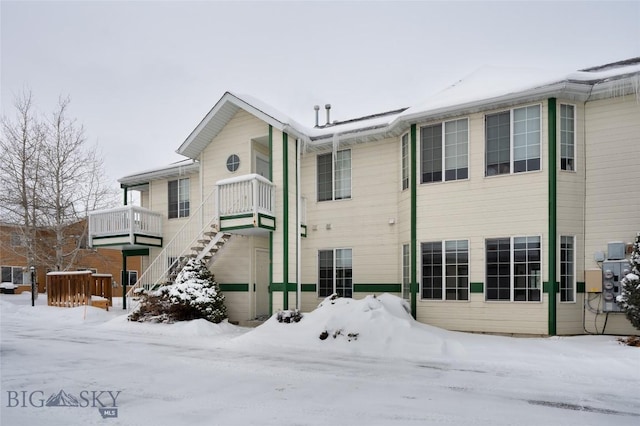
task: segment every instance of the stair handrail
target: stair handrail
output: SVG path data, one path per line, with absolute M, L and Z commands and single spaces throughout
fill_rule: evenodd
M 203 234 L 217 219 L 216 211 L 216 207 L 213 205 L 213 214 L 210 215 L 210 219 L 203 221 L 204 225 L 195 233 L 191 240 L 187 240 L 188 236 L 185 237 L 188 231 L 186 228 L 194 223 L 194 221 L 203 219 L 200 214 L 203 209 L 211 200 L 216 201 L 217 188 L 215 185 L 213 190 L 200 205 L 190 216 L 189 220 L 185 222 L 181 228 L 177 231 L 172 239 L 167 243 L 163 249 L 149 265 L 134 284 L 133 284 L 125 296 L 129 299 L 143 286 L 149 275 L 161 269 L 159 276 L 149 284 L 150 289 L 160 283 L 170 270 L 173 264 L 169 265 L 167 260 L 165 267 L 164 259 L 168 260 L 168 253 L 176 249 L 176 246 L 181 242 L 183 249 L 176 255 L 176 260 L 180 258 L 191 250 Z M 134 309 L 129 302 L 129 310 Z M 186 243 L 183 241 L 191 241 Z

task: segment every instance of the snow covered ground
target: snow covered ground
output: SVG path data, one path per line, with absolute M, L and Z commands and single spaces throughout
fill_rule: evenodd
M 405 312 L 399 299 L 386 295 L 357 300 L 346 299 L 325 303 L 298 323 L 283 324 L 273 318 L 254 330 L 226 324 L 215 325 L 202 320 L 170 325 L 129 323 L 120 307 L 107 312 L 96 308 L 58 308 L 46 306 L 46 297 L 40 296 L 37 307 L 31 307 L 30 293 L 0 296 L 1 392 L 0 425 L 432 425 L 640 425 L 640 349 L 620 345 L 614 337 L 598 336 L 543 338 L 511 338 L 450 332 L 414 322 Z M 326 330 L 327 339 L 318 338 Z

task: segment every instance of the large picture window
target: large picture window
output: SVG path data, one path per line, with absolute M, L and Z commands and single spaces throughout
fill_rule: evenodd
M 180 218 L 189 216 L 190 203 L 189 200 L 189 179 L 185 178 L 168 182 L 168 218 Z
M 489 176 L 538 170 L 541 168 L 541 111 L 540 105 L 524 107 L 485 116 L 485 160 L 486 166 L 485 175 Z
M 469 246 L 467 240 L 454 240 L 422 243 L 422 291 L 421 295 L 423 299 L 440 300 L 468 300 L 469 288 Z
M 437 182 L 464 179 L 468 178 L 468 119 L 460 119 L 421 127 L 421 183 Z
M 334 250 L 320 250 L 318 253 L 318 267 L 319 265 L 318 288 L 320 297 L 327 297 L 334 293 L 342 297 L 352 297 L 353 285 L 352 279 L 353 275 L 352 266 L 352 249 L 336 249 Z
M 573 236 L 560 236 L 560 298 L 561 302 L 575 302 L 575 240 Z
M 486 240 L 486 300 L 491 301 L 541 301 L 541 244 L 540 237 L 531 236 L 529 237 L 499 238 Z
M 351 150 L 347 150 L 336 151 L 334 160 L 333 153 L 318 155 L 317 160 L 317 189 L 318 201 L 323 201 L 345 199 L 351 198 Z
M 575 109 L 573 105 L 560 104 L 560 155 L 561 169 L 568 171 L 575 171 Z

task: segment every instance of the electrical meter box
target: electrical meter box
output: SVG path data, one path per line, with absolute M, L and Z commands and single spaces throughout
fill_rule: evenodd
M 616 260 L 614 261 L 608 260 L 603 262 L 602 271 L 602 286 L 603 312 L 619 312 L 622 310 L 616 301 L 617 296 L 621 294 L 622 290 L 622 285 L 620 281 L 630 272 L 630 263 L 626 260 Z

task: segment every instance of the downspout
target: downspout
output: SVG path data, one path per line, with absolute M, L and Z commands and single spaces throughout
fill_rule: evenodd
M 410 183 L 411 187 L 410 226 L 410 257 L 411 267 L 410 276 L 411 304 L 411 314 L 415 320 L 417 316 L 417 294 L 418 290 L 417 275 L 417 189 L 416 175 L 417 175 L 416 155 L 417 145 L 417 137 L 416 124 L 412 124 L 410 132 L 411 146 L 410 161 L 411 159 L 410 168 L 411 176 Z
M 548 214 L 549 256 L 548 260 L 549 264 L 548 283 L 549 298 L 548 325 L 548 334 L 553 337 L 557 332 L 557 284 L 556 279 L 557 271 L 556 267 L 557 257 L 557 166 L 557 137 L 556 133 L 557 129 L 556 106 L 556 98 L 548 98 L 548 128 L 549 150 L 549 176 L 548 181 L 549 189 Z
M 271 316 L 273 313 L 273 295 L 272 291 L 273 281 L 273 231 L 269 231 L 269 282 L 268 286 L 269 304 L 269 315 Z M 269 179 L 273 184 L 273 129 L 272 125 L 269 125 L 268 130 L 268 135 L 269 167 Z
M 302 295 L 301 288 L 301 244 L 301 212 L 300 208 L 302 204 L 301 199 L 300 180 L 301 182 L 301 139 L 297 137 L 296 144 L 296 214 L 296 253 L 297 257 L 296 262 L 296 276 L 297 285 L 296 308 L 299 312 L 301 308 L 301 299 Z

